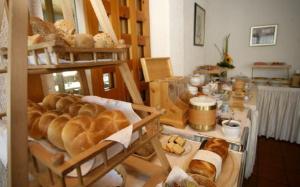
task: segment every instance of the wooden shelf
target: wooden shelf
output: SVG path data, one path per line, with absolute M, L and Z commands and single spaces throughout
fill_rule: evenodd
M 0 74 L 3 73 L 7 73 L 7 70 L 5 69 L 0 69 Z
M 0 113 L 0 119 L 6 116 L 6 113 Z

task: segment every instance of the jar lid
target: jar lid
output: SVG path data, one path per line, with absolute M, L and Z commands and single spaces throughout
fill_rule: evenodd
M 199 97 L 194 97 L 190 99 L 190 103 L 193 105 L 197 106 L 201 106 L 205 107 L 208 106 L 212 106 L 216 105 L 216 100 L 213 98 L 206 96 L 197 96 Z

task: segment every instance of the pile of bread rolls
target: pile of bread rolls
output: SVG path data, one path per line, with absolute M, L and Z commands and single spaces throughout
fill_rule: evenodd
M 61 41 L 67 46 L 81 48 L 112 48 L 116 45 L 108 33 L 99 33 L 94 36 L 88 34 L 78 33 L 80 34 L 75 33 L 75 27 L 73 23 L 67 20 L 62 19 L 55 22 L 54 24 L 46 21 L 44 21 L 37 17 L 30 17 L 30 23 L 32 30 L 32 35 L 28 37 L 28 45 L 30 46 L 39 43 L 47 41 L 51 41 L 55 40 L 57 41 Z
M 121 111 L 115 110 L 108 110 L 103 106 L 91 103 L 82 102 L 79 96 L 64 94 L 48 94 L 43 100 L 41 105 L 28 101 L 28 120 L 27 122 L 29 134 L 32 138 L 39 139 L 45 138 L 52 144 L 58 148 L 67 151 L 72 157 L 86 150 L 95 145 L 112 134 L 128 126 L 129 122 L 125 115 Z
M 193 174 L 200 175 L 205 177 L 212 181 L 216 180 L 217 174 L 217 169 L 215 165 L 207 161 L 204 161 L 203 157 L 208 156 L 212 156 L 210 155 L 205 155 L 205 152 L 197 155 L 201 150 L 199 150 L 191 161 L 189 165 L 189 172 Z M 228 154 L 228 149 L 229 145 L 228 142 L 222 139 L 214 138 L 210 138 L 206 143 L 203 148 L 203 150 L 210 152 L 218 157 L 219 157 L 221 166 L 222 166 L 222 164 L 225 160 Z

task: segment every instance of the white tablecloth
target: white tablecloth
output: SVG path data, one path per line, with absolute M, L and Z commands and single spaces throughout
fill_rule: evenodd
M 288 141 L 293 142 L 300 144 L 300 89 L 298 88 L 275 87 L 265 86 L 258 87 L 257 104 L 258 109 L 260 113 L 259 122 L 259 135 L 263 135 L 267 137 L 272 137 L 276 139 Z

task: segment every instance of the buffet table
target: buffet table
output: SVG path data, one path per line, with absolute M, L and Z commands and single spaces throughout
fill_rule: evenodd
M 268 137 L 272 137 L 276 139 L 288 141 L 293 142 L 300 144 L 300 89 L 298 88 L 277 87 L 263 86 L 258 86 L 257 105 L 258 110 L 260 111 L 260 115 L 258 123 L 259 125 L 259 135 Z

